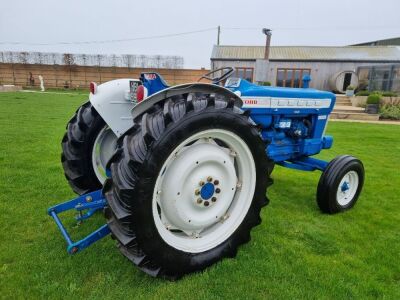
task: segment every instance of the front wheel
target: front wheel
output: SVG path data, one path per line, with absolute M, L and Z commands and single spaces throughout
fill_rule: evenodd
M 317 191 L 317 203 L 322 212 L 333 214 L 347 210 L 354 206 L 359 196 L 363 186 L 364 180 L 364 168 L 362 162 L 356 158 L 348 155 L 343 155 L 337 157 L 330 162 L 320 178 Z
M 269 182 L 268 169 L 271 163 L 265 155 L 265 146 L 256 127 L 248 117 L 238 108 L 224 99 L 215 99 L 208 95 L 190 95 L 165 100 L 165 104 L 155 107 L 135 123 L 140 124 L 131 129 L 124 138 L 122 147 L 110 161 L 112 178 L 105 183 L 104 192 L 110 208 L 105 212 L 113 235 L 118 241 L 121 252 L 137 266 L 150 275 L 171 278 L 177 278 L 185 274 L 201 270 L 226 257 L 234 257 L 240 245 L 249 241 L 251 229 L 261 221 L 259 214 L 261 207 L 267 203 L 265 193 Z

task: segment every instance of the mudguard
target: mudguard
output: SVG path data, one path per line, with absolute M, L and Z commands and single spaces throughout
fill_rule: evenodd
M 107 124 L 116 135 L 118 137 L 124 134 L 133 124 L 133 118 L 130 112 L 136 104 L 136 102 L 131 100 L 132 93 L 130 84 L 132 81 L 137 82 L 141 82 L 137 79 L 117 79 L 105 83 L 98 86 L 97 87 L 95 94 L 90 93 L 89 99 L 92 105 Z
M 161 101 L 170 97 L 182 94 L 191 93 L 213 93 L 223 95 L 234 100 L 236 105 L 240 107 L 243 105 L 243 101 L 238 95 L 231 91 L 223 87 L 213 84 L 201 83 L 195 82 L 197 83 L 190 83 L 173 86 L 153 94 L 132 108 L 132 111 L 131 111 L 133 119 L 139 116 L 145 112 L 154 105 Z

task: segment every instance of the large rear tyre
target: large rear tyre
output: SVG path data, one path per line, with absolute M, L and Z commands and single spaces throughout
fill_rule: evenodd
M 81 195 L 101 188 L 106 179 L 106 165 L 116 148 L 117 137 L 112 131 L 93 107 L 89 101 L 80 107 L 67 125 L 67 130 L 62 140 L 62 152 L 61 159 L 65 175 L 74 192 Z
M 341 155 L 332 160 L 322 174 L 320 178 L 317 190 L 317 202 L 321 211 L 325 213 L 333 214 L 347 210 L 353 207 L 357 201 L 362 189 L 364 181 L 364 168 L 362 162 L 357 158 L 347 155 Z
M 136 121 L 134 127 L 126 133 L 120 149 L 110 160 L 112 179 L 107 180 L 103 190 L 109 205 L 106 215 L 113 237 L 117 239 L 120 251 L 135 265 L 148 274 L 171 279 L 175 279 L 192 272 L 200 271 L 225 257 L 234 257 L 240 245 L 249 241 L 251 229 L 261 222 L 260 213 L 261 207 L 267 204 L 266 189 L 270 181 L 268 171 L 272 162 L 266 157 L 265 146 L 255 125 L 234 103 L 225 99 L 202 94 L 189 94 L 168 99 L 160 105 L 155 106 Z

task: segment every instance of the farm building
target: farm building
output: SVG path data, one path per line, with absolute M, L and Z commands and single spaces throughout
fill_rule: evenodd
M 236 76 L 253 81 L 267 81 L 276 86 L 291 87 L 301 87 L 303 75 L 311 75 L 312 80 L 310 86 L 314 88 L 339 92 L 344 92 L 349 85 L 376 90 L 391 90 L 400 91 L 400 47 L 394 46 L 354 46 L 332 47 L 310 46 L 271 46 L 269 53 L 269 60 L 265 60 L 265 46 L 236 46 L 214 45 L 211 57 L 211 68 L 215 69 L 220 67 L 231 66 L 236 68 Z
M 393 38 L 384 39 L 365 42 L 351 45 L 354 46 L 400 46 L 400 37 L 395 37 Z

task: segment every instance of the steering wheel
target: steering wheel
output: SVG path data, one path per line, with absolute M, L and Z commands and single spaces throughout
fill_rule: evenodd
M 222 67 L 209 72 L 205 74 L 201 77 L 199 78 L 198 82 L 202 80 L 202 79 L 206 79 L 212 81 L 213 84 L 217 84 L 223 81 L 232 75 L 234 71 L 234 68 L 230 67 Z M 222 71 L 222 75 L 218 77 L 212 77 L 213 74 L 218 72 L 221 71 Z

